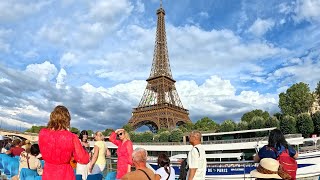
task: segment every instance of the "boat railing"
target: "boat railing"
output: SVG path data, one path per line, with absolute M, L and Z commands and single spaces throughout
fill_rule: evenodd
M 219 140 L 215 140 L 203 141 L 202 144 L 219 144 L 236 143 L 251 142 L 262 141 L 266 141 L 269 139 L 265 136 L 263 137 L 248 138 L 236 139 Z M 135 145 L 151 145 L 149 144 L 156 145 L 189 145 L 189 142 L 183 143 L 185 142 L 134 142 Z M 301 134 L 289 134 L 285 135 L 285 137 L 286 139 L 291 138 L 297 138 L 302 137 Z

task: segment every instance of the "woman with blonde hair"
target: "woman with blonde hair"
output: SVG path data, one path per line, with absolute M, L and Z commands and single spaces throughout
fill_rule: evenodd
M 75 161 L 82 164 L 87 164 L 89 161 L 89 154 L 85 151 L 76 135 L 69 131 L 71 118 L 70 114 L 67 108 L 63 106 L 59 105 L 52 111 L 50 115 L 50 119 L 46 128 L 41 129 L 39 136 L 39 145 L 43 160 L 45 161 L 44 169 L 42 177 L 42 180 L 60 179 L 69 180 L 75 180 L 75 174 L 70 164 L 71 157 L 74 157 Z
M 106 155 L 109 156 L 110 154 L 110 153 L 104 141 L 104 137 L 102 133 L 99 131 L 98 130 L 95 134 L 95 141 L 93 152 L 92 159 L 89 166 L 89 170 L 90 174 L 97 174 L 102 173 L 105 168 L 106 164 Z
M 116 131 L 112 132 L 109 138 L 110 142 L 111 142 L 117 146 L 118 146 L 117 151 L 117 157 L 118 155 L 117 164 L 117 173 L 116 177 L 117 179 L 121 179 L 125 174 L 131 171 L 131 167 L 133 163 L 132 158 L 133 146 L 128 133 L 123 129 L 117 129 Z

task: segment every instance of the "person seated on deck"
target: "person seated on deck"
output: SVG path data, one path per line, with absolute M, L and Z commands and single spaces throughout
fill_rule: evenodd
M 137 148 L 133 151 L 132 156 L 132 158 L 134 166 L 135 166 L 136 170 L 132 172 L 129 172 L 122 177 L 122 180 L 153 180 L 155 179 L 155 175 L 153 171 L 147 167 L 146 163 L 147 159 L 147 152 L 145 149 L 141 148 Z
M 34 144 L 30 147 L 27 146 L 27 147 L 25 151 L 21 153 L 20 157 L 19 170 L 19 171 L 18 175 L 12 177 L 12 180 L 17 180 L 19 179 L 19 175 L 22 168 L 27 168 L 32 170 L 36 170 L 39 175 L 42 175 L 43 169 L 43 168 L 40 161 L 37 157 L 39 155 L 40 151 L 38 144 Z
M 21 152 L 25 151 L 25 149 L 21 148 L 20 144 L 21 142 L 21 140 L 19 139 L 15 139 L 12 144 L 12 146 L 7 152 L 6 150 L 6 154 L 13 156 L 20 156 Z

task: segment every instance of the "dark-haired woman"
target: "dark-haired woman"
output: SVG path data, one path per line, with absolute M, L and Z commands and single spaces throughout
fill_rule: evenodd
M 170 160 L 166 154 L 162 153 L 161 152 L 158 156 L 158 160 L 157 162 L 159 167 L 160 168 L 156 170 L 155 175 L 155 180 L 175 180 L 175 173 L 174 169 L 170 166 Z
M 90 153 L 90 145 L 88 141 L 88 132 L 85 130 L 83 130 L 80 132 L 79 139 L 81 143 L 83 148 L 89 153 Z M 85 180 L 86 180 L 89 173 L 88 168 L 89 170 L 89 164 L 85 164 L 77 163 L 76 170 L 76 174 L 80 174 L 82 175 L 82 179 Z
M 268 143 L 268 144 L 264 146 L 260 149 L 258 154 L 254 157 L 254 161 L 257 162 L 264 158 L 268 158 L 277 159 L 281 156 L 282 156 L 282 160 L 278 160 L 281 161 L 287 165 L 283 166 L 284 170 L 289 174 L 291 178 L 289 179 L 294 180 L 296 179 L 296 170 L 297 166 L 296 161 L 294 163 L 292 159 L 293 157 L 295 160 L 298 156 L 298 153 L 295 151 L 293 147 L 288 144 L 284 137 L 284 136 L 280 130 L 276 129 L 275 129 L 270 132 Z M 288 159 L 289 155 L 292 158 Z M 283 161 L 285 158 L 285 162 Z M 288 168 L 290 169 L 285 169 Z
M 283 134 L 282 133 L 279 129 L 275 129 L 271 131 L 269 137 L 268 144 L 264 146 L 260 149 L 258 154 L 254 157 L 254 161 L 256 162 L 260 162 L 260 159 L 265 158 L 270 158 L 277 159 L 280 154 L 285 151 L 288 150 L 288 154 L 292 157 L 296 159 L 298 157 L 298 153 L 295 151 L 293 147 L 289 145 L 285 139 Z

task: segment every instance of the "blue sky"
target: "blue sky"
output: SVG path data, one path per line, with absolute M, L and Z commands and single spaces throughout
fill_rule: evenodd
M 130 119 L 132 108 L 137 106 L 143 94 L 151 68 L 154 47 L 156 23 L 157 18 L 155 13 L 159 5 L 159 0 L 76 0 L 45 0 L 37 1 L 9 0 L 0 2 L 0 119 L 2 128 L 23 129 L 36 125 L 45 125 L 53 108 L 59 104 L 67 105 L 72 115 L 71 125 L 83 129 L 101 130 L 120 127 Z M 262 109 L 272 113 L 278 112 L 278 94 L 284 91 L 293 84 L 301 81 L 309 84 L 312 92 L 320 78 L 320 39 L 320 0 L 310 0 L 282 1 L 277 0 L 259 1 L 205 0 L 194 1 L 188 0 L 163 0 L 163 6 L 166 11 L 166 26 L 170 63 L 177 90 L 185 108 L 189 109 L 192 122 L 207 116 L 219 122 L 228 119 L 239 121 L 243 113 L 256 109 Z

